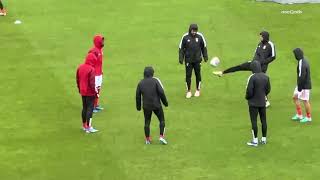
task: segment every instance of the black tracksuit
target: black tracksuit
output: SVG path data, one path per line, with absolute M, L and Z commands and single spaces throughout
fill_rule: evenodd
M 305 89 L 311 89 L 312 87 L 310 70 L 310 66 L 308 62 L 304 57 L 304 55 L 302 49 L 298 48 L 297 48 L 293 50 L 293 52 L 297 61 L 298 61 L 297 72 L 297 81 L 298 91 L 300 92 Z
M 262 72 L 266 73 L 269 63 L 271 63 L 276 58 L 275 47 L 273 43 L 269 40 L 269 33 L 265 31 L 264 31 L 259 34 L 263 37 L 263 40 L 260 42 L 259 43 L 256 49 L 255 54 L 253 58 L 253 62 L 255 60 L 260 62 L 262 68 Z M 238 71 L 252 71 L 250 65 L 251 61 L 248 61 L 244 63 L 227 69 L 222 73 L 225 74 L 230 73 Z
M 145 121 L 144 132 L 145 130 L 145 136 L 148 137 L 150 136 L 150 124 L 151 120 L 152 112 L 154 112 L 158 118 L 160 123 L 160 135 L 162 135 L 163 137 L 165 126 L 165 120 L 161 102 L 167 107 L 168 106 L 168 102 L 165 95 L 161 82 L 159 79 L 153 77 L 154 71 L 152 67 L 146 67 L 144 71 L 144 79 L 140 81 L 137 87 L 136 94 L 136 107 L 139 112 L 141 109 L 141 97 L 142 95 L 143 106 Z
M 266 74 L 262 72 L 261 68 L 261 64 L 257 61 L 252 61 L 250 69 L 251 67 L 253 74 L 249 77 L 246 92 L 246 98 L 248 101 L 250 117 L 251 119 L 252 129 L 254 133 L 255 138 L 257 138 L 258 131 L 257 124 L 257 116 L 259 113 L 262 126 L 262 136 L 266 138 L 267 132 L 266 112 L 266 108 L 265 106 L 266 104 L 265 97 L 270 93 L 271 89 L 269 78 Z
M 204 36 L 200 33 L 197 32 L 194 36 L 191 32 L 193 30 L 197 31 L 199 27 L 195 24 L 191 24 L 189 28 L 189 32 L 183 35 L 179 47 L 179 63 L 183 65 L 183 61 L 185 61 L 186 75 L 186 81 L 188 89 L 189 92 L 191 84 L 192 70 L 194 69 L 196 77 L 196 85 L 198 90 L 200 89 L 201 75 L 201 66 L 202 58 L 206 61 L 208 60 L 207 47 L 206 42 Z

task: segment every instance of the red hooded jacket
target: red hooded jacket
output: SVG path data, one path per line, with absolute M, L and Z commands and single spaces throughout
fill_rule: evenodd
M 98 76 L 102 75 L 103 74 L 102 70 L 103 54 L 102 49 L 104 45 L 103 43 L 104 39 L 104 37 L 100 35 L 96 35 L 95 37 L 94 35 L 94 47 L 90 49 L 89 53 L 93 53 L 96 56 L 97 60 L 95 63 L 94 68 L 95 66 L 95 75 Z
M 96 95 L 95 86 L 95 71 L 94 66 L 96 59 L 95 55 L 93 53 L 89 53 L 87 56 L 84 64 L 82 64 L 78 67 L 76 77 L 77 85 L 79 92 L 82 96 L 94 96 Z

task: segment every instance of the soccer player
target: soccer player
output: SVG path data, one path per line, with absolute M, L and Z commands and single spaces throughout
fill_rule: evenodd
M 248 102 L 249 108 L 249 112 L 251 121 L 252 129 L 253 140 L 252 141 L 247 143 L 247 145 L 252 146 L 258 146 L 258 135 L 257 118 L 258 114 L 259 114 L 262 125 L 262 133 L 261 144 L 266 144 L 267 140 L 266 138 L 267 136 L 267 131 L 266 108 L 266 104 L 265 97 L 270 93 L 271 89 L 269 78 L 266 74 L 262 72 L 260 62 L 255 60 L 251 62 L 250 67 L 251 65 L 252 72 L 253 74 L 249 77 L 246 92 L 246 98 Z
M 145 120 L 144 130 L 145 134 L 146 141 L 144 142 L 147 144 L 151 144 L 150 131 L 150 127 L 152 112 L 156 115 L 159 121 L 160 131 L 160 143 L 165 145 L 168 143 L 167 142 L 164 137 L 165 129 L 165 122 L 164 113 L 162 108 L 161 101 L 164 105 L 164 106 L 168 107 L 168 102 L 166 97 L 164 91 L 161 81 L 157 78 L 153 77 L 154 73 L 154 69 L 151 67 L 145 67 L 144 72 L 144 79 L 141 80 L 138 85 L 136 91 L 136 108 L 139 112 L 141 109 L 141 96 L 142 96 L 144 116 Z
M 198 32 L 198 28 L 197 24 L 191 24 L 189 28 L 189 32 L 183 35 L 179 47 L 179 63 L 182 64 L 185 60 L 186 80 L 187 91 L 186 98 L 192 98 L 191 85 L 192 71 L 194 70 L 195 71 L 196 81 L 196 90 L 194 96 L 199 98 L 200 94 L 201 82 L 201 67 L 202 57 L 206 63 L 208 59 L 207 48 L 207 46 L 206 41 L 204 37 L 201 33 Z
M 266 31 L 262 31 L 260 34 L 260 41 L 255 51 L 255 56 L 254 54 L 253 60 L 256 60 L 260 62 L 262 70 L 263 73 L 267 73 L 268 65 L 275 60 L 276 56 L 275 45 L 269 39 L 269 33 Z M 250 65 L 252 61 L 248 61 L 239 65 L 231 67 L 223 71 L 217 71 L 212 73 L 214 74 L 221 77 L 226 74 L 235 72 L 240 71 L 251 71 Z M 267 98 L 265 98 L 266 102 L 266 107 L 270 106 L 270 103 Z
M 0 16 L 6 16 L 7 14 L 6 10 L 4 8 L 2 1 L 0 0 Z
M 102 81 L 103 71 L 102 72 L 103 56 L 104 38 L 102 35 L 95 35 L 94 38 L 94 47 L 90 49 L 89 53 L 93 53 L 96 57 L 95 68 L 95 81 L 96 89 L 98 93 L 95 99 L 94 104 L 94 108 L 93 112 L 95 112 L 95 113 L 100 111 L 104 109 L 99 105 L 99 99 L 102 85 Z
M 303 49 L 297 48 L 293 50 L 295 57 L 298 62 L 297 71 L 297 85 L 294 91 L 293 100 L 296 106 L 296 110 L 297 114 L 293 117 L 292 116 L 292 120 L 299 121 L 299 119 L 301 123 L 311 122 L 312 121 L 311 114 L 311 106 L 309 101 L 310 97 L 310 92 L 312 87 L 311 80 L 310 70 L 310 66 L 308 62 L 304 57 L 304 54 L 302 50 Z M 301 107 L 299 100 L 303 101 L 305 108 L 306 113 L 306 117 L 303 117 Z
M 95 73 L 94 64 L 96 60 L 95 54 L 89 53 L 86 58 L 85 63 L 80 65 L 77 70 L 76 77 L 77 86 L 80 94 L 81 94 L 82 98 L 82 102 L 83 106 L 82 111 L 82 116 L 83 130 L 87 133 L 93 133 L 99 131 L 95 129 L 91 125 L 93 109 L 94 105 L 94 101 L 97 94 L 95 86 Z

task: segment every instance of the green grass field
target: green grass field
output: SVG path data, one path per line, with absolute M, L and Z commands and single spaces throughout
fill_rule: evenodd
M 199 1 L 189 0 L 165 0 L 161 1 L 145 0 L 130 1 L 96 0 L 91 1 L 79 0 L 58 1 L 50 0 L 7 1 L 3 0 L 8 10 L 8 16 L 0 18 L 0 80 L 1 108 L 0 163 L 0 180 L 9 180 L 150 180 L 259 179 L 269 180 L 274 179 L 316 179 L 320 177 L 320 150 L 319 121 L 320 93 L 319 89 L 320 73 L 316 68 L 320 65 L 319 45 L 320 13 L 320 5 L 292 5 L 288 6 L 271 3 L 257 3 L 252 0 Z M 251 138 L 248 110 L 244 96 L 246 83 L 249 72 L 238 73 L 222 78 L 214 77 L 211 73 L 214 69 L 207 64 L 203 65 L 202 96 L 197 99 L 185 100 L 184 66 L 178 64 L 178 45 L 180 40 L 191 22 L 196 22 L 207 39 L 209 56 L 218 56 L 221 60 L 220 70 L 250 59 L 259 40 L 258 33 L 264 29 L 269 31 L 277 50 L 277 59 L 270 67 L 268 73 L 271 79 L 272 91 L 270 96 L 272 107 L 268 110 L 269 142 L 266 146 L 255 148 L 247 147 L 245 143 Z M 80 115 L 81 101 L 75 85 L 75 72 L 78 65 L 82 63 L 96 33 L 102 33 L 106 38 L 104 70 L 104 84 L 101 102 L 106 110 L 94 116 L 94 124 L 101 132 L 94 134 L 84 134 L 80 129 L 81 119 Z M 161 146 L 157 142 L 149 146 L 144 145 L 143 122 L 143 114 L 135 110 L 135 89 L 146 65 L 152 65 L 164 84 L 170 107 L 165 109 L 168 146 Z M 296 47 L 302 47 L 311 64 L 313 87 L 312 95 L 313 119 L 312 124 L 301 124 L 291 121 L 290 117 L 294 114 L 294 107 L 291 98 L 295 84 L 296 62 L 291 50 Z M 155 141 L 158 137 L 158 120 L 153 118 L 151 132 Z M 281 10 L 302 10 L 302 14 L 281 14 Z M 22 20 L 21 26 L 12 24 L 17 19 Z

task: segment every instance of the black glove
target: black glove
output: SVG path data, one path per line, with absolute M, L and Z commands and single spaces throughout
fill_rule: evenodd
M 183 64 L 183 60 L 179 60 L 179 63 L 182 64 Z
M 208 58 L 206 56 L 204 59 L 204 62 L 207 62 L 208 60 Z
M 301 92 L 302 90 L 302 88 L 298 87 L 298 92 Z
M 141 107 L 137 107 L 137 109 L 136 107 L 137 111 L 141 111 Z

